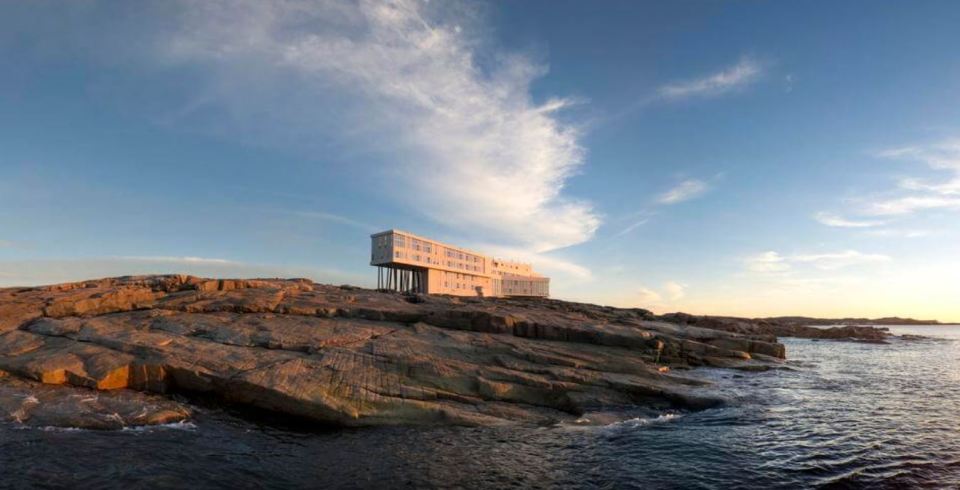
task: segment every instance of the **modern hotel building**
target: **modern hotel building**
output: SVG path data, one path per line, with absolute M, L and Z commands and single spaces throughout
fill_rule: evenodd
M 398 230 L 389 230 L 371 235 L 372 244 L 371 265 L 378 267 L 378 288 L 432 294 L 445 294 L 463 296 L 484 296 L 503 297 L 514 296 L 549 297 L 549 279 L 534 272 L 531 265 L 489 257 L 466 249 L 446 244 Z

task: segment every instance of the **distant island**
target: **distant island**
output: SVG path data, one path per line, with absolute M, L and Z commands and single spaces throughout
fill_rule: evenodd
M 911 318 L 891 317 L 877 318 L 879 319 L 857 318 L 828 319 L 797 316 L 784 316 L 756 319 L 759 321 L 773 321 L 786 323 L 810 325 L 945 325 L 937 320 L 919 320 Z

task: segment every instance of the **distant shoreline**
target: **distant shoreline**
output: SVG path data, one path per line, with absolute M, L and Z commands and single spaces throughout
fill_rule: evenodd
M 956 325 L 956 323 L 944 323 L 937 320 L 918 320 L 910 318 L 888 317 L 876 319 L 862 318 L 827 319 L 797 316 L 787 316 L 783 317 L 777 317 L 759 318 L 754 320 L 783 322 L 784 323 L 812 325 L 872 325 L 893 326 L 897 325 L 908 326 L 924 325 L 941 326 Z

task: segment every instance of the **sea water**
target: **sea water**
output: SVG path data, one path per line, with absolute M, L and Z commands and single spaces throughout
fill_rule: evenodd
M 925 335 L 935 340 L 895 341 L 887 345 L 822 340 L 784 339 L 789 359 L 784 368 L 758 373 L 700 368 L 684 373 L 714 382 L 712 389 L 730 401 L 723 407 L 692 413 L 671 411 L 600 426 L 477 428 L 383 428 L 316 430 L 200 405 L 190 423 L 122 431 L 48 430 L 0 425 L 0 488 L 46 487 L 231 488 L 361 488 L 428 487 L 515 488 L 542 487 L 621 488 L 851 488 L 960 487 L 960 326 L 893 327 L 892 332 Z

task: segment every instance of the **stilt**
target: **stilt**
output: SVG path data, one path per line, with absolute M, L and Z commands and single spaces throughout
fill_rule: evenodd
M 422 270 L 418 268 L 410 268 L 412 269 L 388 266 L 378 266 L 377 277 L 377 286 L 378 290 L 387 291 L 395 291 L 410 294 L 427 294 L 427 270 Z

